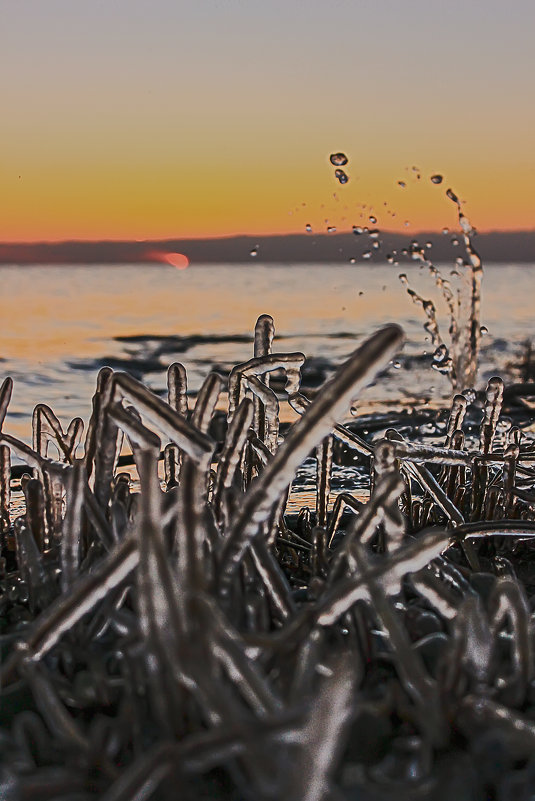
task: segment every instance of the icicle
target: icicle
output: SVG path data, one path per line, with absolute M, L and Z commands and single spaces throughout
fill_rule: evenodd
M 229 425 L 219 460 L 214 488 L 212 501 L 217 519 L 221 519 L 221 508 L 224 492 L 230 490 L 243 451 L 253 417 L 253 405 L 250 399 L 244 398 L 241 402 Z
M 333 458 L 333 439 L 330 434 L 316 449 L 317 471 L 316 517 L 317 521 L 317 525 L 324 527 L 327 525 L 327 514 L 331 482 L 331 477 Z
M 12 393 L 13 385 L 13 381 L 10 377 L 6 377 L 0 387 L 0 433 L 2 428 L 7 412 Z
M 265 314 L 258 317 L 255 327 L 254 344 L 254 358 L 262 358 L 271 354 L 272 346 L 275 330 L 273 319 L 270 315 Z M 261 396 L 255 394 L 254 403 L 254 418 L 253 427 L 260 439 L 265 441 L 265 422 L 264 411 L 262 407 L 263 402 Z M 269 373 L 266 373 L 263 377 L 257 380 L 269 387 Z
M 81 551 L 81 541 L 83 533 L 84 516 L 83 509 L 87 483 L 84 461 L 76 460 L 73 468 L 68 487 L 68 501 L 62 533 L 61 546 L 61 563 L 62 567 L 61 578 L 62 593 L 67 593 L 71 588 L 78 573 Z
M 3 535 L 9 530 L 10 522 L 11 475 L 11 465 L 10 450 L 8 445 L 0 444 L 0 544 L 2 543 Z
M 167 375 L 168 395 L 168 402 L 171 407 L 186 419 L 188 414 L 187 387 L 187 376 L 185 367 L 179 363 L 173 363 L 168 369 Z M 168 489 L 178 484 L 181 464 L 181 454 L 179 449 L 174 443 L 169 443 L 164 450 L 165 481 Z
M 260 401 L 262 409 L 262 422 L 263 436 L 260 436 L 260 428 L 257 428 L 259 435 L 259 439 L 263 439 L 268 449 L 271 453 L 275 452 L 278 446 L 279 420 L 279 403 L 276 394 L 259 379 L 255 375 L 247 376 L 247 385 L 254 395 L 254 401 Z
M 503 402 L 503 381 L 497 377 L 492 377 L 487 385 L 484 415 L 480 429 L 480 452 L 485 455 L 492 453 L 495 433 Z M 474 464 L 473 471 L 471 505 L 471 519 L 474 521 L 480 518 L 485 503 L 488 479 L 488 468 L 484 463 L 478 461 Z
M 445 448 L 452 448 L 452 439 L 455 431 L 461 430 L 464 419 L 466 413 L 467 403 L 465 396 L 458 394 L 454 396 L 448 421 L 445 442 Z

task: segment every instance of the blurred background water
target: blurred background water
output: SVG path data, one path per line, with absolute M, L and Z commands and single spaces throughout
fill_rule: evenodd
M 167 365 L 179 360 L 187 367 L 190 390 L 196 390 L 211 368 L 227 372 L 232 365 L 252 357 L 252 331 L 259 313 L 271 313 L 276 324 L 276 351 L 303 351 L 307 357 L 306 380 L 314 388 L 371 332 L 386 322 L 397 321 L 405 329 L 407 341 L 402 353 L 363 395 L 363 401 L 385 404 L 440 400 L 452 394 L 449 379 L 430 368 L 434 349 L 423 326 L 422 310 L 411 303 L 399 280 L 399 272 L 406 273 L 410 283 L 423 297 L 434 299 L 444 332 L 449 327 L 441 296 L 427 270 L 417 265 L 310 265 L 298 264 L 255 265 L 196 265 L 182 271 L 166 265 L 0 266 L 0 378 L 10 374 L 16 383 L 5 429 L 29 441 L 32 408 L 40 401 L 49 404 L 64 423 L 76 415 L 88 420 L 97 372 L 105 364 L 128 371 L 157 391 L 165 391 Z M 533 290 L 535 286 L 535 265 L 494 264 L 484 269 L 481 321 L 483 333 L 479 386 L 492 373 L 513 381 L 518 373 L 516 366 L 526 357 L 527 343 L 533 335 Z M 442 265 L 442 275 L 449 278 L 455 267 Z

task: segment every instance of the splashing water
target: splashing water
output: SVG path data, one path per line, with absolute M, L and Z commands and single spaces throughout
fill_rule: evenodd
M 450 283 L 432 262 L 426 253 L 427 247 L 413 241 L 408 252 L 411 258 L 426 267 L 433 278 L 448 311 L 449 323 L 449 346 L 446 345 L 440 331 L 435 304 L 431 300 L 427 300 L 410 288 L 405 273 L 399 276 L 413 302 L 421 306 L 428 319 L 424 326 L 431 336 L 433 345 L 443 353 L 442 348 L 446 351 L 432 366 L 441 372 L 449 375 L 453 388 L 461 391 L 476 384 L 482 326 L 480 322 L 481 288 L 483 269 L 481 260 L 473 245 L 472 238 L 475 232 L 470 222 L 463 212 L 461 202 L 452 189 L 448 188 L 445 194 L 457 207 L 458 219 L 468 260 L 457 259 L 458 269 L 453 274 L 462 281 L 455 294 Z M 438 184 L 442 183 L 442 176 L 436 175 L 431 178 L 433 183 Z
M 348 163 L 348 159 L 346 155 L 341 152 L 337 152 L 339 153 L 334 153 L 330 155 L 330 161 L 333 166 L 339 167 L 344 166 Z

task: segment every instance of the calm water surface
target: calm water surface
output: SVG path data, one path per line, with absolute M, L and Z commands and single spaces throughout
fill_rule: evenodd
M 410 264 L 401 268 L 385 265 L 256 265 L 193 266 L 184 271 L 161 265 L 0 267 L 0 378 L 11 374 L 16 384 L 6 429 L 28 439 L 31 411 L 37 402 L 47 402 L 65 422 L 76 414 L 88 419 L 97 370 L 107 363 L 143 378 L 153 389 L 164 390 L 166 366 L 179 360 L 187 366 L 190 387 L 195 390 L 214 365 L 225 369 L 252 356 L 252 330 L 259 313 L 272 313 L 280 340 L 276 345 L 278 351 L 302 350 L 320 372 L 342 361 L 365 336 L 387 321 L 399 322 L 406 331 L 407 343 L 402 354 L 365 394 L 369 400 L 400 398 L 416 394 L 438 397 L 450 395 L 449 380 L 430 368 L 433 349 L 423 328 L 422 311 L 411 303 L 397 277 L 402 270 L 422 296 L 436 300 L 445 333 L 448 325 L 439 294 L 426 270 Z M 535 268 L 524 265 L 492 265 L 484 270 L 481 323 L 489 329 L 483 338 L 480 384 L 491 373 L 511 375 L 511 364 L 520 358 L 524 342 L 533 336 L 533 291 L 535 287 Z M 445 278 L 452 268 L 443 267 Z

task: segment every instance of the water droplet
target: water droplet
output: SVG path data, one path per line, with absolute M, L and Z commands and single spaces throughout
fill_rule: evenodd
M 451 200 L 458 205 L 459 204 L 459 200 L 456 194 L 450 189 L 452 188 L 448 188 L 446 191 L 446 196 Z
M 349 262 L 350 264 L 354 264 L 356 263 L 356 259 L 353 257 L 351 258 L 350 258 Z
M 256 245 L 252 250 L 251 248 L 250 255 L 252 257 L 256 257 L 258 254 L 258 245 Z
M 349 180 L 349 178 L 345 172 L 341 169 L 337 169 L 335 172 L 335 176 L 341 184 L 346 184 Z
M 405 188 L 406 186 L 406 182 L 402 180 L 398 180 L 397 183 L 401 188 Z
M 477 396 L 476 391 L 472 388 L 468 388 L 462 393 L 466 399 L 468 404 L 472 403 L 476 400 Z
M 305 229 L 308 233 L 312 232 L 312 226 L 310 224 L 306 224 Z
M 409 227 L 410 223 L 410 221 L 406 220 L 405 219 L 404 224 L 405 227 Z
M 363 228 L 359 226 L 355 226 L 355 224 L 352 229 L 354 234 L 357 235 L 359 235 L 363 233 Z
M 399 361 L 395 361 L 391 363 L 393 364 L 394 369 L 399 369 L 401 368 L 401 364 Z
M 348 163 L 348 159 L 346 155 L 342 152 L 337 152 L 339 153 L 334 153 L 330 155 L 330 162 L 335 166 L 343 166 Z
M 327 228 L 327 232 L 329 233 L 333 233 L 336 232 L 336 227 L 334 226 L 328 226 Z
M 442 234 L 445 235 L 449 234 L 449 228 L 445 227 L 442 230 Z
M 435 428 L 433 424 L 431 423 L 425 423 L 425 424 L 420 425 L 418 430 L 421 434 L 428 435 L 433 435 L 435 432 Z
M 362 258 L 366 259 L 370 259 L 372 255 L 372 252 L 370 251 L 366 251 L 362 254 Z
M 358 295 L 361 296 L 363 296 L 364 292 L 362 291 L 363 290 L 359 291 Z
M 464 233 L 470 235 L 472 232 L 472 227 L 469 220 L 468 219 L 465 215 L 461 214 L 459 216 L 459 222 Z
M 400 281 L 403 285 L 407 285 L 408 283 L 407 275 L 405 273 L 401 273 L 398 277 Z
M 431 249 L 432 247 L 432 242 L 430 241 L 426 241 L 425 246 L 426 249 Z
M 480 327 L 480 331 L 481 335 L 485 335 L 489 333 L 488 328 L 484 325 Z
M 433 174 L 430 179 L 433 184 L 441 184 L 443 180 L 443 176 L 439 174 Z
M 380 232 L 378 229 L 371 229 L 368 233 L 368 234 L 371 239 L 378 239 Z
M 433 359 L 437 362 L 441 362 L 445 360 L 448 356 L 448 350 L 445 344 L 440 344 L 436 349 L 433 355 Z
M 451 244 L 455 247 L 459 245 L 459 240 L 455 237 L 454 236 L 451 240 Z
M 394 258 L 392 254 L 387 254 L 386 258 L 388 263 L 391 264 L 395 263 L 394 262 Z
M 504 432 L 508 430 L 512 427 L 512 421 L 510 418 L 506 417 L 501 417 L 497 422 L 497 429 L 501 431 L 502 432 Z
M 377 219 L 374 215 L 370 215 L 369 217 L 369 221 L 373 224 L 375 224 L 377 223 Z
M 380 242 L 378 241 L 374 241 L 372 245 L 372 248 L 376 250 L 380 248 Z

